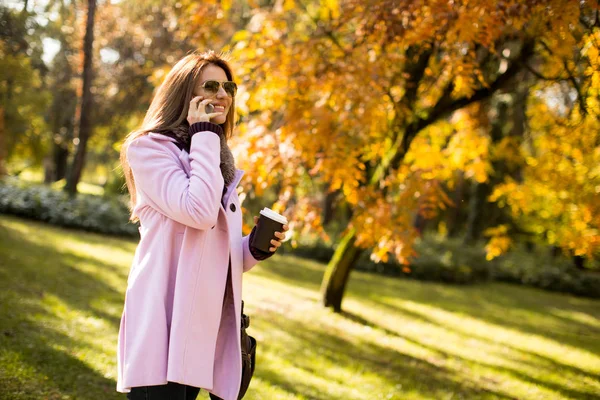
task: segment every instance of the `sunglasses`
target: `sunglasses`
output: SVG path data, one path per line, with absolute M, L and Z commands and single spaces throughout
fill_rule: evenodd
M 205 91 L 211 95 L 216 95 L 221 87 L 222 86 L 227 95 L 231 97 L 235 96 L 237 92 L 237 86 L 235 82 L 231 81 L 220 82 L 215 80 L 207 80 L 201 86 Z

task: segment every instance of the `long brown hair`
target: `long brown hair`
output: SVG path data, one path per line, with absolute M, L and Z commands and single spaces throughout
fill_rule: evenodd
M 223 69 L 230 81 L 234 80 L 231 68 L 223 54 L 218 54 L 213 51 L 208 51 L 204 53 L 193 53 L 186 56 L 175 64 L 158 89 L 151 103 L 140 128 L 129 133 L 126 137 L 120 151 L 120 160 L 130 197 L 130 220 L 135 222 L 139 219 L 133 212 L 136 202 L 136 188 L 134 180 L 126 155 L 129 145 L 136 139 L 151 132 L 160 133 L 169 132 L 187 123 L 189 104 L 194 95 L 194 91 L 203 70 L 206 66 L 212 64 Z M 235 117 L 235 98 L 232 98 L 232 103 L 227 115 L 226 120 L 221 126 L 227 139 L 232 137 Z

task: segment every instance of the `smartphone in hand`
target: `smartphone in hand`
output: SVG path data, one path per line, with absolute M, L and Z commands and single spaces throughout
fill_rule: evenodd
M 214 109 L 214 106 L 210 103 L 205 106 L 205 110 L 206 114 L 208 114 L 213 113 Z

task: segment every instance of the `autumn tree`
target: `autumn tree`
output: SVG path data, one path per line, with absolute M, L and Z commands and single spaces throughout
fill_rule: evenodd
M 259 154 L 262 166 L 247 169 L 259 190 L 279 184 L 281 189 L 277 207 L 288 212 L 295 221 L 297 230 L 321 228 L 319 203 L 306 187 L 327 182 L 330 191 L 339 190 L 352 210 L 352 218 L 326 270 L 322 286 L 324 304 L 339 312 L 346 283 L 362 247 L 372 249 L 373 260 L 386 260 L 390 254 L 405 263 L 413 254 L 413 241 L 417 235 L 413 225 L 414 215 L 424 205 L 443 207 L 450 203 L 439 183 L 439 177 L 451 179 L 453 168 L 462 169 L 474 168 L 473 176 L 485 182 L 489 163 L 462 150 L 455 165 L 439 165 L 440 153 L 423 154 L 414 144 L 419 137 L 441 151 L 447 142 L 456 149 L 457 136 L 476 152 L 488 152 L 488 139 L 478 130 L 451 129 L 446 120 L 455 112 L 513 86 L 518 75 L 530 63 L 536 64 L 545 41 L 569 34 L 581 26 L 580 16 L 594 12 L 588 2 L 551 1 L 453 2 L 441 1 L 376 1 L 278 2 L 271 8 L 256 10 L 246 29 L 234 36 L 234 54 L 241 64 L 238 74 L 247 90 L 239 98 L 242 111 L 248 115 L 248 123 L 243 126 L 243 150 L 255 155 L 248 160 L 255 163 Z
M 17 173 L 26 166 L 40 162 L 45 152 L 46 144 L 43 138 L 46 124 L 44 118 L 45 110 L 50 98 L 43 81 L 47 70 L 42 58 L 41 28 L 36 19 L 37 15 L 26 7 L 16 8 L 0 5 L 0 161 L 0 170 L 5 170 L 6 164 L 18 158 L 22 161 L 14 169 Z

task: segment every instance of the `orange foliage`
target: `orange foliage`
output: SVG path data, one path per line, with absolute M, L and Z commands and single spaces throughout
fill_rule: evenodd
M 353 210 L 351 226 L 358 227 L 357 245 L 373 249 L 372 258 L 385 261 L 391 253 L 403 263 L 413 254 L 413 243 L 417 235 L 413 222 L 417 212 L 429 216 L 452 203 L 443 190 L 443 183 L 451 186 L 457 169 L 473 180 L 485 182 L 491 169 L 490 160 L 505 157 L 507 162 L 523 163 L 525 159 L 515 142 L 507 139 L 491 150 L 487 128 L 478 119 L 476 105 L 453 114 L 474 95 L 481 96 L 489 87 L 496 91 L 494 80 L 522 60 L 518 60 L 520 48 L 525 53 L 528 42 L 536 42 L 532 52 L 542 54 L 546 45 L 559 55 L 570 56 L 567 66 L 575 71 L 572 49 L 582 49 L 593 62 L 586 71 L 587 79 L 599 82 L 597 47 L 576 40 L 573 26 L 579 26 L 580 3 L 560 0 L 531 1 L 509 0 L 494 2 L 486 0 L 455 1 L 441 0 L 400 2 L 391 0 L 365 2 L 361 0 L 296 2 L 289 0 L 276 2 L 272 8 L 248 8 L 246 29 L 233 33 L 230 49 L 238 67 L 240 124 L 235 142 L 238 162 L 247 171 L 246 184 L 260 194 L 268 187 L 280 188 L 277 208 L 285 212 L 299 232 L 314 231 L 323 233 L 320 220 L 323 189 L 340 191 Z M 583 192 L 591 194 L 589 179 L 597 171 L 591 163 L 596 155 L 586 153 L 591 147 L 582 148 L 586 139 L 582 135 L 562 156 L 548 148 L 548 161 L 536 158 L 536 163 L 557 162 L 565 169 L 535 173 L 545 196 L 552 181 L 538 177 L 543 172 L 564 180 L 572 172 L 571 186 L 562 188 L 575 198 Z M 493 197 L 526 216 L 533 194 L 513 196 L 516 183 L 509 183 Z M 568 211 L 579 220 L 591 221 L 599 216 L 596 204 L 579 202 Z M 552 124 L 542 129 L 534 116 L 544 116 L 539 100 L 530 114 L 535 134 L 552 137 Z M 561 234 L 560 242 L 587 253 L 592 248 L 579 244 L 583 227 L 571 236 Z M 557 75 L 561 67 L 549 57 L 538 59 L 542 74 Z M 222 13 L 232 12 L 233 2 L 219 3 L 193 4 L 204 12 L 214 6 Z M 589 88 L 588 110 L 598 109 L 597 85 Z M 568 159 L 586 158 L 586 175 Z M 581 130 L 594 129 L 591 114 L 585 118 Z M 506 247 L 506 242 L 497 238 L 493 249 Z M 573 130 L 572 124 L 564 120 L 565 134 Z M 544 139 L 547 146 L 557 142 Z M 574 176 L 587 176 L 583 181 Z

